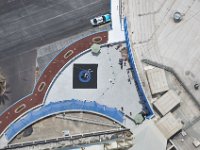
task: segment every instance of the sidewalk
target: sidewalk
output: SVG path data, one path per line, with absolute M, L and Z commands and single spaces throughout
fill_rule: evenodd
M 112 30 L 110 31 L 109 32 L 108 38 L 109 37 L 108 43 L 113 43 L 123 41 L 125 41 L 125 37 L 124 32 L 121 27 L 120 9 L 123 9 L 121 8 L 120 7 L 120 0 L 111 0 L 111 12 L 112 26 Z

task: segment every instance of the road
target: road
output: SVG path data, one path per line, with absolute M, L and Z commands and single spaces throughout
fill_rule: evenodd
M 89 21 L 93 17 L 98 15 L 103 14 L 109 11 L 109 0 L 47 0 L 2 0 L 0 6 L 0 50 L 1 54 L 0 57 L 5 57 L 12 54 L 17 52 L 20 53 L 51 42 L 64 38 L 68 37 L 72 35 L 91 28 Z
M 6 76 L 9 87 L 9 101 L 5 102 L 4 106 L 0 105 L 0 113 L 6 108 L 13 103 L 31 92 L 35 83 L 35 75 L 34 77 L 36 62 L 37 52 L 35 48 L 43 45 L 48 44 L 61 39 L 66 38 L 81 32 L 86 31 L 92 28 L 90 24 L 89 19 L 90 19 L 101 14 L 104 14 L 110 11 L 110 0 L 41 0 L 1 0 L 0 5 L 0 71 Z

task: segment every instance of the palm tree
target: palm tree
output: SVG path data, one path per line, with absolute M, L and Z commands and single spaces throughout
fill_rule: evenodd
M 8 94 L 10 93 L 7 91 L 7 88 L 6 79 L 0 72 L 0 105 L 3 104 L 4 105 L 5 104 L 5 100 L 9 100 Z
M 0 96 L 1 96 L 5 93 L 6 89 L 6 81 L 5 77 L 1 74 L 0 75 Z

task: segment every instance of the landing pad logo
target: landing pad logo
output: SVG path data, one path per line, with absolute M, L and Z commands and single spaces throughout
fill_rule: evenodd
M 73 69 L 73 88 L 76 89 L 96 89 L 97 87 L 97 72 L 98 64 L 74 64 Z

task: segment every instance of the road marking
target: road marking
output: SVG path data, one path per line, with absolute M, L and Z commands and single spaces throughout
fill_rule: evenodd
M 68 12 L 66 12 L 62 14 L 60 14 L 56 16 L 42 21 L 38 23 L 33 24 L 27 27 L 21 29 L 21 30 L 25 30 L 37 25 L 44 23 L 57 18 L 60 17 L 62 17 L 64 15 L 69 14 L 75 11 L 80 10 L 89 6 L 90 5 L 92 5 L 101 1 L 102 0 L 98 0 L 98 1 L 85 5 L 84 6 L 77 9 L 72 10 Z M 16 31 L 15 31 L 9 34 L 4 37 L 5 38 L 13 34 L 18 32 L 20 30 Z

